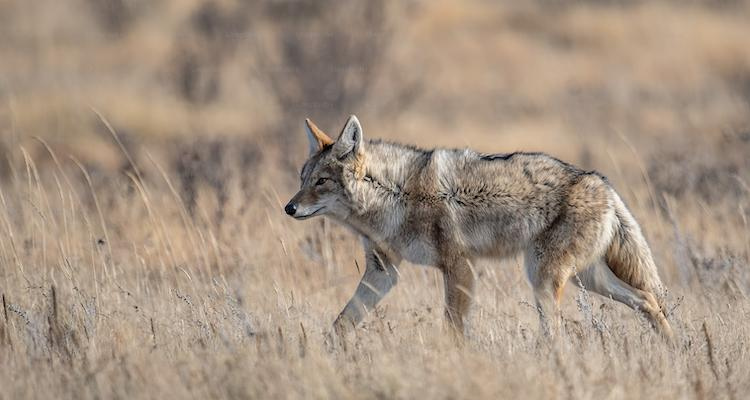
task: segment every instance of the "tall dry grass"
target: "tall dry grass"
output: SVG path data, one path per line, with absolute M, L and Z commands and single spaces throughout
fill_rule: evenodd
M 312 3 L 81 1 L 0 3 L 0 296 L 0 398 L 621 398 L 743 398 L 750 387 L 749 323 L 750 257 L 750 91 L 749 6 L 743 2 L 578 2 L 572 5 L 546 1 L 517 3 L 383 2 L 377 31 L 347 19 L 349 9 L 319 15 Z M 353 336 L 338 344 L 327 340 L 331 322 L 352 293 L 363 264 L 358 241 L 349 232 L 321 218 L 299 223 L 284 216 L 280 208 L 296 189 L 296 176 L 307 147 L 300 123 L 305 116 L 318 117 L 331 132 L 348 113 L 358 113 L 367 135 L 423 145 L 470 146 L 483 151 L 542 150 L 607 174 L 641 222 L 670 292 L 667 308 L 678 339 L 675 347 L 666 346 L 649 328 L 646 320 L 626 307 L 570 286 L 563 303 L 564 331 L 556 344 L 541 339 L 520 259 L 476 264 L 479 279 L 465 345 L 457 346 L 442 323 L 442 281 L 434 269 L 404 265 L 400 283 Z M 368 54 L 366 74 L 354 51 L 341 53 L 332 67 L 348 76 L 325 86 L 331 71 L 321 62 L 306 76 L 304 64 L 318 61 L 314 54 L 282 53 L 303 43 L 308 52 L 349 35 L 360 47 L 376 39 L 378 55 Z M 297 83 L 276 90 L 266 79 L 284 80 Z M 294 18 L 310 18 L 288 36 L 278 28 L 295 29 Z M 357 95 L 355 110 L 347 102 L 325 105 Z M 329 98 L 313 98 L 318 83 Z M 311 6 L 291 13 L 284 7 Z M 295 84 L 311 92 L 294 92 Z

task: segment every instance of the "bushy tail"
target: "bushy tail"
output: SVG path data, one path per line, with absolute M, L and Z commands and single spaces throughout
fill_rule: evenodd
M 666 295 L 666 290 L 660 278 L 649 247 L 637 223 L 618 195 L 614 193 L 616 219 L 615 233 L 605 255 L 606 263 L 616 276 L 633 287 L 653 294 L 662 310 L 664 310 L 663 302 Z

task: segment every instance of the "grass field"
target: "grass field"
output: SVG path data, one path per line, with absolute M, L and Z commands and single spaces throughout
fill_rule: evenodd
M 229 1 L 45 0 L 0 2 L 0 266 L 0 399 L 43 398 L 562 398 L 585 399 L 666 398 L 745 398 L 750 384 L 750 3 L 741 1 L 577 2 L 355 2 L 345 6 L 335 2 L 278 1 L 251 3 Z M 352 293 L 364 265 L 358 239 L 349 232 L 324 219 L 293 221 L 281 209 L 297 189 L 298 172 L 308 149 L 301 121 L 309 116 L 334 133 L 351 112 L 360 116 L 366 135 L 424 146 L 472 147 L 485 152 L 543 151 L 607 175 L 640 221 L 670 293 L 667 303 L 677 345 L 667 347 L 642 317 L 621 305 L 569 285 L 563 302 L 564 330 L 556 344 L 542 339 L 521 258 L 475 265 L 479 279 L 465 343 L 458 347 L 443 324 L 442 279 L 435 270 L 405 264 L 399 284 L 354 335 L 337 344 L 327 340 L 332 322 Z

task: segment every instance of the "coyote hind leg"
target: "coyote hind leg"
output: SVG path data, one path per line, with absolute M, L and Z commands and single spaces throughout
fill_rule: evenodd
M 611 203 L 611 191 L 599 176 L 585 173 L 570 189 L 565 200 L 566 207 L 551 226 L 537 237 L 527 249 L 525 258 L 527 273 L 535 295 L 543 332 L 552 337 L 559 329 L 561 320 L 559 309 L 562 293 L 565 285 L 574 271 L 582 271 L 594 260 L 604 253 L 613 233 L 615 211 Z
M 586 289 L 624 304 L 637 311 L 643 312 L 650 322 L 662 335 L 671 340 L 673 337 L 673 333 L 664 313 L 661 309 L 654 295 L 646 291 L 635 288 L 618 278 L 605 263 L 603 259 L 598 261 L 577 275 L 577 279 L 573 278 L 572 280 L 575 285 L 580 287 L 582 285 Z

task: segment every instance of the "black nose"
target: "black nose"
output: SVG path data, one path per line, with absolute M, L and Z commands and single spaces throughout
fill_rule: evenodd
M 286 205 L 284 209 L 285 211 L 288 215 L 292 216 L 296 213 L 297 209 L 297 205 L 292 203 L 290 203 Z

